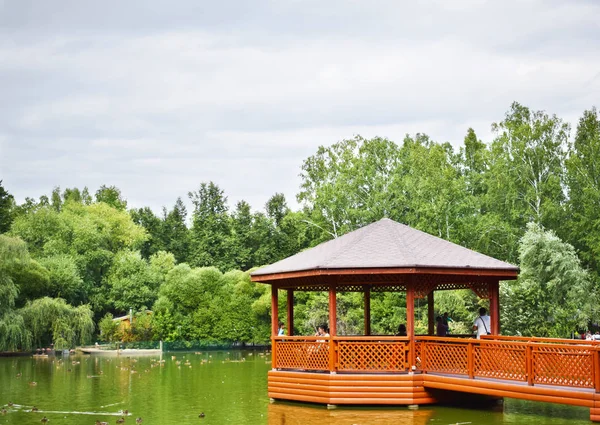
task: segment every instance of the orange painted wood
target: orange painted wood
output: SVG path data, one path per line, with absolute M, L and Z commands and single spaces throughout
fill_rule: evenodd
M 330 285 L 329 290 L 329 325 L 330 335 L 335 336 L 337 335 L 337 308 L 336 289 L 335 285 Z
M 414 289 L 412 286 L 407 289 L 406 298 L 406 309 L 407 313 L 406 321 L 407 335 L 410 341 L 409 346 L 409 354 L 408 358 L 409 368 L 415 365 L 414 344 Z
M 372 268 L 366 269 L 362 268 L 336 269 L 320 269 L 301 271 L 251 276 L 251 280 L 255 282 L 267 282 L 275 280 L 290 279 L 295 279 L 304 277 L 317 276 L 362 275 L 389 275 L 398 274 L 402 275 L 421 274 L 449 275 L 487 277 L 497 277 L 501 280 L 509 280 L 517 278 L 518 272 L 514 270 L 465 269 L 463 268 L 419 268 L 410 267 L 406 268 Z
M 366 285 L 364 293 L 364 332 L 367 336 L 371 335 L 371 313 L 370 309 L 371 305 L 370 298 L 371 300 L 370 285 Z
M 272 315 L 271 313 L 272 330 L 271 335 L 273 337 L 277 336 L 279 327 L 278 322 L 278 292 L 277 288 L 273 286 L 271 289 L 271 301 Z
M 293 313 L 294 299 L 294 293 L 293 289 L 288 289 L 287 292 L 287 336 L 294 336 L 294 317 Z
M 428 309 L 428 334 L 430 335 L 434 335 L 436 334 L 435 327 L 435 323 L 434 300 L 434 291 L 432 291 L 427 295 Z
M 500 292 L 499 290 L 500 286 L 500 282 L 496 281 L 489 284 L 490 302 L 490 328 L 491 326 L 490 332 L 494 335 L 498 335 L 500 332 Z
M 431 383 L 426 387 L 460 392 L 473 393 L 487 395 L 497 397 L 506 397 L 543 402 L 565 404 L 586 407 L 591 407 L 594 402 L 587 400 L 578 398 L 566 397 L 557 397 L 545 395 L 516 392 L 485 387 L 479 388 L 475 388 L 469 385 L 461 385 L 445 383 Z
M 474 353 L 473 344 L 468 342 L 467 347 L 467 363 L 468 377 L 472 379 L 473 379 L 475 374 L 474 371 L 474 365 L 473 356 L 474 358 L 473 351 Z
M 465 378 L 446 376 L 440 375 L 426 374 L 423 384 L 425 388 L 438 387 L 443 384 L 449 384 L 463 386 L 468 386 L 474 390 L 489 388 L 526 394 L 535 394 L 559 398 L 563 397 L 568 398 L 576 398 L 593 402 L 595 393 L 591 390 L 572 390 L 565 388 L 551 388 L 547 386 L 530 386 L 523 384 L 478 379 L 472 380 Z
M 271 336 L 272 358 L 272 368 L 275 368 L 276 363 L 277 359 L 276 341 L 274 339 L 278 333 L 278 291 L 276 286 L 272 286 L 271 297 L 271 302 L 272 312 L 271 316 L 272 328 Z
M 593 368 L 595 387 L 596 393 L 600 393 L 600 353 L 598 349 L 593 350 Z
M 302 395 L 274 392 L 268 391 L 268 397 L 271 398 L 276 399 L 296 401 L 317 403 L 324 404 L 329 404 L 329 397 L 319 397 Z
M 600 347 L 600 341 L 590 341 L 578 339 L 553 338 L 531 337 L 513 336 L 495 335 L 481 335 L 481 340 L 508 341 L 528 342 L 543 343 L 555 343 L 567 345 L 576 345 L 591 346 Z
M 526 349 L 526 370 L 527 382 L 529 386 L 533 385 L 534 381 L 533 357 L 533 347 L 531 346 L 527 346 Z

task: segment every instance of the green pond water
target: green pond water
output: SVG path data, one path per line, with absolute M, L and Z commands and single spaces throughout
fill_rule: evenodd
M 136 417 L 141 417 L 144 425 L 225 424 L 267 424 L 271 425 L 328 424 L 334 425 L 371 424 L 381 425 L 394 424 L 434 425 L 459 424 L 550 424 L 589 425 L 589 409 L 505 399 L 504 404 L 485 409 L 426 406 L 413 411 L 403 407 L 392 408 L 380 407 L 340 408 L 328 411 L 324 406 L 278 402 L 271 404 L 267 396 L 266 380 L 271 358 L 263 352 L 240 351 L 199 353 L 166 353 L 160 356 L 129 357 L 74 355 L 62 357 L 36 358 L 32 357 L 0 357 L 0 405 L 7 409 L 7 413 L 0 416 L 0 424 L 40 424 L 43 417 L 47 417 L 50 425 L 94 425 L 97 420 L 113 424 L 124 415 L 119 411 L 128 410 L 124 424 L 136 424 Z M 37 412 L 31 412 L 33 406 L 38 408 Z

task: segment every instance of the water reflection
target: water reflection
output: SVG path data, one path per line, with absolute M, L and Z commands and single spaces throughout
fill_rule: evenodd
M 278 402 L 268 405 L 268 425 L 304 425 L 308 424 L 331 425 L 364 425 L 368 424 L 387 425 L 424 425 L 429 423 L 433 414 L 432 410 L 421 408 L 417 410 L 410 410 L 405 407 L 388 408 L 380 407 L 370 409 L 345 407 L 330 410 L 322 406 L 302 405 L 287 404 L 282 402 Z

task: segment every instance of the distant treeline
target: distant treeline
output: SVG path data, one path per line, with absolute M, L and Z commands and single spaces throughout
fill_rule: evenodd
M 0 182 L 0 260 L 0 351 L 53 343 L 66 346 L 90 339 L 102 324 L 104 339 L 144 339 L 263 342 L 269 338 L 270 293 L 267 286 L 250 282 L 247 270 L 278 260 L 386 217 L 522 267 L 521 279 L 501 285 L 503 332 L 565 337 L 596 322 L 600 276 L 600 122 L 596 108 L 584 111 L 575 130 L 558 117 L 513 103 L 501 122 L 492 124 L 494 139 L 482 142 L 470 128 L 460 149 L 430 140 L 425 134 L 407 135 L 400 144 L 384 138 L 363 139 L 359 136 L 320 148 L 302 164 L 298 212 L 290 209 L 283 194 L 273 194 L 262 211 L 254 211 L 242 200 L 231 209 L 224 193 L 214 182 L 201 183 L 197 190 L 187 194 L 194 208 L 189 215 L 181 198 L 157 216 L 150 208 L 128 209 L 126 200 L 118 188 L 102 186 L 92 195 L 87 188 L 56 189 L 48 196 L 29 198 L 19 206 Z M 436 294 L 436 311 L 449 311 L 455 332 L 468 332 L 475 308 L 484 302 L 466 290 Z M 404 294 L 377 294 L 372 301 L 373 332 L 390 333 L 405 320 Z M 312 333 L 313 326 L 327 319 L 327 301 L 325 293 L 297 293 L 295 324 L 298 333 Z M 340 294 L 338 332 L 362 333 L 362 300 L 359 294 Z M 151 308 L 153 315 L 140 314 L 135 326 L 123 336 L 108 316 L 125 314 L 131 309 L 139 313 Z M 417 304 L 417 331 L 426 329 L 426 309 Z

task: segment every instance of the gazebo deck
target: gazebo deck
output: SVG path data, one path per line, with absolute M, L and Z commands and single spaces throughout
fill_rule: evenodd
M 334 337 L 274 337 L 273 367 L 268 376 L 269 398 L 328 404 L 369 404 L 396 405 L 429 404 L 445 401 L 445 393 L 434 390 L 445 390 L 499 397 L 508 397 L 589 407 L 592 420 L 600 420 L 600 370 L 598 363 L 600 344 L 596 342 L 572 340 L 487 336 L 481 339 L 463 338 L 415 337 L 413 344 L 408 337 L 370 336 Z M 411 365 L 410 358 L 414 358 L 414 369 Z

